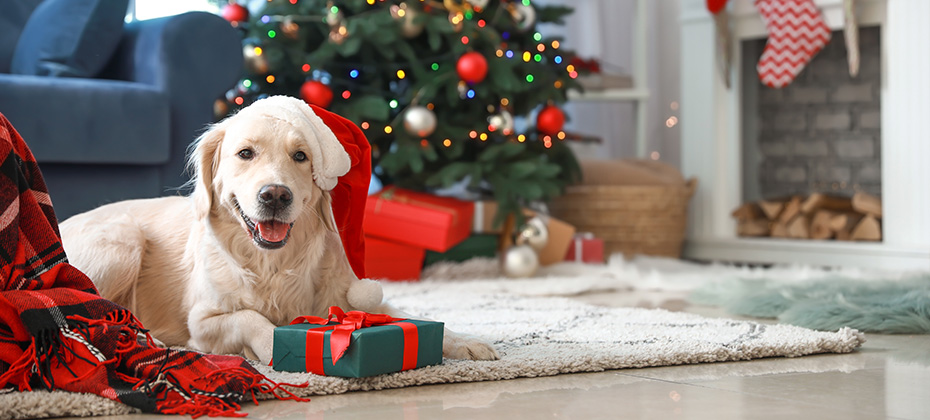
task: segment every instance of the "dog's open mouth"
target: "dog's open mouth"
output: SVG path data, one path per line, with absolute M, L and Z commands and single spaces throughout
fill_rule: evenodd
M 260 247 L 266 249 L 278 249 L 284 246 L 288 240 L 293 223 L 286 223 L 275 219 L 260 221 L 256 222 L 246 215 L 240 206 L 238 200 L 233 197 L 233 202 L 249 233 L 253 241 Z

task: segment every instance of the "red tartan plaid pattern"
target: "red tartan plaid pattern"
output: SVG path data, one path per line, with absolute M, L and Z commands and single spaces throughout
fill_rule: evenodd
M 244 358 L 214 355 L 155 347 L 143 326 L 127 309 L 100 297 L 91 280 L 67 262 L 50 198 L 39 168 L 29 148 L 7 119 L 0 113 L 0 287 L 0 388 L 14 388 L 21 391 L 39 388 L 91 393 L 115 400 L 148 412 L 171 414 L 242 416 L 240 402 L 249 398 L 256 402 L 255 393 L 273 393 L 277 398 L 301 400 L 261 375 Z

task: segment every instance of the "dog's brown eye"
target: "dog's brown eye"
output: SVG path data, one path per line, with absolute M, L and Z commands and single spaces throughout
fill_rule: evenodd
M 251 160 L 254 156 L 254 152 L 250 149 L 243 149 L 243 150 L 238 151 L 237 156 L 244 160 Z
M 299 151 L 294 154 L 293 159 L 298 162 L 302 162 L 307 160 L 307 155 L 303 152 Z

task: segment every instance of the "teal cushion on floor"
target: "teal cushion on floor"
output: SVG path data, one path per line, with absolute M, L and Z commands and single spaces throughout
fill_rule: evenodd
M 66 77 L 93 77 L 103 69 L 119 44 L 129 0 L 47 0 L 37 7 L 29 18 L 17 43 L 11 65 L 11 73 L 31 75 Z

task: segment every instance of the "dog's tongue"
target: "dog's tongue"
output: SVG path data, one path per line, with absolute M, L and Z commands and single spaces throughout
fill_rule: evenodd
M 260 236 L 267 242 L 278 242 L 282 241 L 286 238 L 289 228 L 288 224 L 276 221 L 267 221 L 265 222 L 260 222 L 257 224 Z

